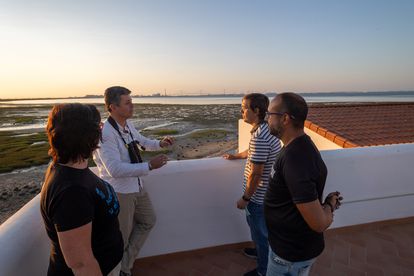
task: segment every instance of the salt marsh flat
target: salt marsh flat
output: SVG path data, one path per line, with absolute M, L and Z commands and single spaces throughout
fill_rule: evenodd
M 39 192 L 47 164 L 50 160 L 47 153 L 49 147 L 47 141 L 45 129 L 48 113 L 52 105 L 37 105 L 33 106 L 19 105 L 11 105 L 0 108 L 0 224 L 4 221 Z M 176 142 L 173 147 L 162 152 L 169 156 L 170 160 L 178 160 L 220 156 L 226 152 L 237 150 L 237 123 L 240 116 L 240 105 L 233 104 L 227 105 L 174 105 L 152 104 L 134 104 L 135 115 L 131 120 L 137 128 L 144 135 L 151 138 L 160 138 L 167 135 L 175 137 Z M 103 105 L 97 105 L 97 109 L 101 112 L 102 120 L 106 119 L 107 115 Z M 152 156 L 161 152 L 143 152 L 143 159 L 147 160 Z

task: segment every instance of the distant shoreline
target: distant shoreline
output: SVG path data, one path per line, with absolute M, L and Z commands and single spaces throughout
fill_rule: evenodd
M 368 92 L 360 91 L 349 92 L 343 91 L 337 92 L 298 92 L 298 94 L 308 97 L 317 97 L 324 96 L 322 97 L 347 96 L 414 96 L 414 91 L 366 91 Z M 158 93 L 151 95 L 132 95 L 132 97 L 141 98 L 169 98 L 167 97 L 176 98 L 193 98 L 224 97 L 228 98 L 233 97 L 242 97 L 248 93 L 230 93 L 208 94 L 204 94 L 196 95 L 192 94 L 186 95 L 163 95 Z M 72 97 L 59 97 L 55 98 L 51 97 L 43 98 L 25 98 L 3 99 L 0 98 L 0 102 L 18 101 L 35 100 L 48 100 L 71 99 L 78 99 L 99 98 L 103 98 L 103 95 L 84 95 L 86 96 Z M 278 94 L 275 92 L 265 92 L 263 93 L 269 97 L 273 97 Z

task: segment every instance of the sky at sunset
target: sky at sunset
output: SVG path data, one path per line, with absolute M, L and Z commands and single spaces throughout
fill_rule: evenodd
M 172 0 L 132 1 L 74 1 L 38 1 L 0 0 L 0 98 L 29 98 L 83 96 L 87 94 L 102 94 L 106 86 L 121 85 L 130 88 L 134 94 L 149 94 L 166 91 L 170 94 L 236 93 L 249 91 L 264 92 L 275 91 L 316 92 L 414 90 L 414 0 L 351 0 L 255 1 L 231 0 L 177 1 Z

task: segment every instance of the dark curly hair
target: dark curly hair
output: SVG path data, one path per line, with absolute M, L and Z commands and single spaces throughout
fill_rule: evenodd
M 53 107 L 49 115 L 46 129 L 50 146 L 49 153 L 55 163 L 60 163 L 64 164 L 70 162 L 77 162 L 89 158 L 94 150 L 98 148 L 98 144 L 101 137 L 101 129 L 100 124 L 101 118 L 99 113 L 95 106 L 91 105 L 85 105 L 77 103 L 72 104 L 60 104 Z

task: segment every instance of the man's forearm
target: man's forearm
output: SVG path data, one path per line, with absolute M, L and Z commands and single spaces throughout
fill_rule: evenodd
M 246 197 L 250 198 L 255 192 L 261 180 L 261 175 L 257 174 L 252 174 L 248 177 L 246 185 L 246 190 L 244 194 Z
M 234 155 L 236 158 L 241 159 L 245 159 L 247 158 L 248 150 L 244 150 L 246 151 L 240 152 Z
M 160 144 L 160 140 L 154 139 L 150 139 L 144 136 L 136 131 L 134 138 L 136 135 L 136 139 L 140 144 L 140 145 L 144 147 L 146 151 L 154 151 L 161 150 L 162 148 Z
M 301 203 L 295 204 L 304 219 L 307 223 L 311 229 L 317 232 L 322 232 L 328 228 L 331 224 L 333 220 L 333 214 L 330 207 L 327 205 L 321 205 L 318 199 L 314 200 L 315 201 L 305 203 Z
M 327 229 L 332 224 L 333 220 L 333 212 L 329 206 L 323 205 L 322 204 L 323 215 L 324 215 L 323 219 L 321 223 L 322 223 L 321 227 L 323 230 L 323 231 Z
M 251 163 L 251 172 L 248 178 L 246 183 L 246 187 L 245 196 L 249 198 L 255 193 L 257 188 L 260 184 L 263 173 L 264 168 L 264 164 L 255 163 Z

